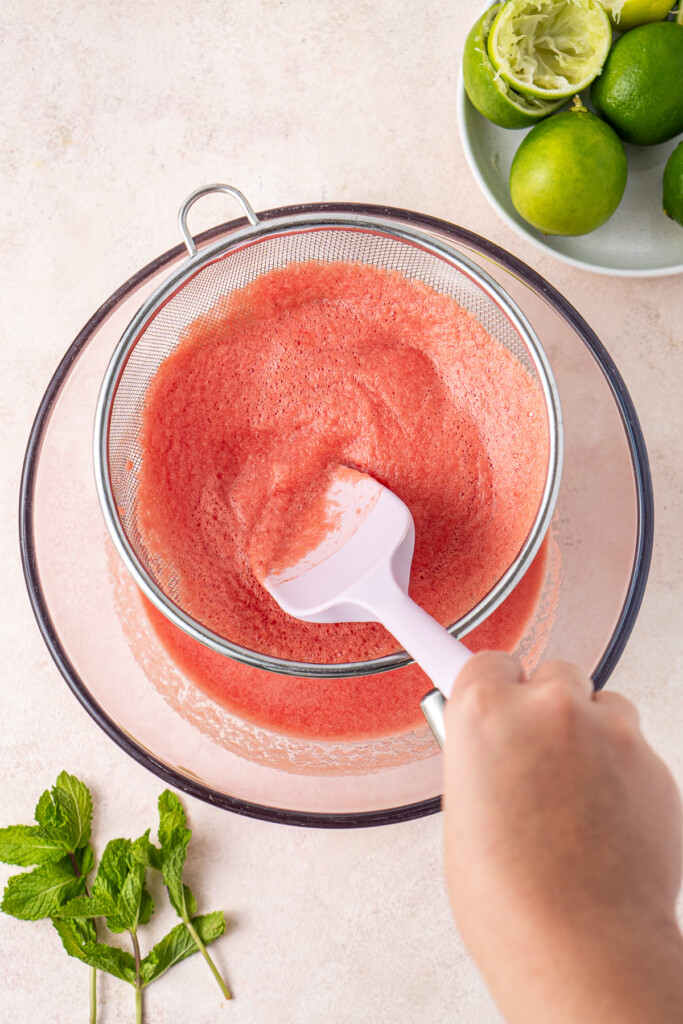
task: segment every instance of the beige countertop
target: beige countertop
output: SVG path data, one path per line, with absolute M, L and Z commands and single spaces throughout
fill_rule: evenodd
M 32 615 L 22 575 L 16 524 L 19 481 L 27 437 L 42 394 L 64 351 L 99 304 L 136 270 L 178 242 L 175 215 L 180 202 L 193 188 L 211 181 L 228 181 L 245 190 L 256 210 L 296 203 L 332 200 L 387 204 L 434 215 L 474 230 L 531 264 L 568 298 L 599 335 L 622 373 L 641 419 L 654 477 L 657 529 L 651 575 L 640 618 L 610 685 L 637 701 L 647 733 L 683 785 L 683 644 L 681 398 L 683 387 L 683 278 L 628 279 L 598 275 L 565 265 L 522 240 L 492 210 L 477 189 L 461 150 L 456 123 L 456 85 L 462 45 L 481 0 L 447 4 L 416 0 L 205 0 L 184 2 L 7 0 L 0 29 L 3 51 L 1 172 L 2 178 L 2 373 L 0 379 L 1 558 L 4 575 L 0 621 L 3 663 L 0 825 L 30 820 L 36 798 L 64 767 L 88 781 L 96 797 L 95 845 L 114 835 L 135 835 L 154 822 L 161 782 L 110 742 L 71 695 L 49 655 Z M 333 1022 L 491 1024 L 499 1018 L 452 924 L 441 874 L 441 816 L 383 828 L 333 831 L 291 828 L 244 818 L 186 797 L 185 803 L 195 835 L 187 869 L 203 909 L 223 908 L 233 924 L 214 949 L 237 998 L 228 1006 L 196 957 L 147 992 L 147 1024 L 226 1021 L 254 1024 Z M 48 923 L 30 924 L 0 917 L 3 1020 L 71 1023 L 87 1019 L 87 969 L 66 955 Z M 103 978 L 99 1021 L 133 1020 L 133 993 L 124 983 Z M 228 201 L 217 196 L 193 213 L 194 229 L 236 216 Z

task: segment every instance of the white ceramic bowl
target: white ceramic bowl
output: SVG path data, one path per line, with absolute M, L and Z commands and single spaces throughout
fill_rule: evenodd
M 496 126 L 481 115 L 467 97 L 461 72 L 458 85 L 458 125 L 463 148 L 471 170 L 480 188 L 494 209 L 514 231 L 540 249 L 573 266 L 609 275 L 642 277 L 664 276 L 683 272 L 683 228 L 667 217 L 662 211 L 662 174 L 667 159 L 680 140 L 679 136 L 667 143 L 649 147 L 625 146 L 628 160 L 628 180 L 623 198 L 615 214 L 600 228 L 586 235 L 574 237 L 546 236 L 526 222 L 516 211 L 511 201 L 508 184 L 510 168 L 515 152 L 529 130 L 508 130 Z M 588 106 L 588 98 L 585 94 L 582 101 Z

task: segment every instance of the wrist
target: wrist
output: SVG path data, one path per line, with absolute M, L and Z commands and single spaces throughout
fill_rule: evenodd
M 674 918 L 654 922 L 626 912 L 597 918 L 577 928 L 575 922 L 539 932 L 537 941 L 522 942 L 506 960 L 506 967 L 487 980 L 508 1024 L 583 1024 L 600 1024 L 616 1021 L 622 1024 L 680 1024 L 683 1020 L 683 938 Z

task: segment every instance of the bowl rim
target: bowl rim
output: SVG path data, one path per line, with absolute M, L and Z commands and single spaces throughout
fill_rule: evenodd
M 45 391 L 30 432 L 22 472 L 19 500 L 19 536 L 23 571 L 31 603 L 41 634 L 57 667 L 75 697 L 105 733 L 132 758 L 172 786 L 189 795 L 240 814 L 269 821 L 307 827 L 348 828 L 376 826 L 414 819 L 438 812 L 442 808 L 440 795 L 405 805 L 370 811 L 335 813 L 302 811 L 259 804 L 217 791 L 174 770 L 123 732 L 92 696 L 61 643 L 41 585 L 33 524 L 35 484 L 42 446 L 52 410 L 72 367 L 96 330 L 120 302 L 147 279 L 183 254 L 186 246 L 179 244 L 145 265 L 109 296 L 80 330 L 62 358 Z M 654 531 L 654 503 L 648 455 L 636 411 L 622 377 L 601 341 L 573 306 L 542 276 L 509 252 L 473 232 L 433 216 L 387 206 L 347 203 L 320 203 L 280 207 L 258 214 L 264 221 L 304 213 L 339 212 L 399 220 L 446 237 L 503 267 L 547 301 L 571 326 L 598 363 L 620 413 L 631 456 L 637 500 L 637 530 L 634 557 L 628 589 L 615 627 L 592 677 L 595 688 L 601 690 L 614 669 L 632 632 L 643 599 L 651 561 Z M 245 226 L 245 217 L 223 223 L 197 236 L 197 242 L 203 244 Z

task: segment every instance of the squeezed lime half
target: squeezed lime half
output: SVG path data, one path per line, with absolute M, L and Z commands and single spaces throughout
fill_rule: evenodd
M 487 49 L 487 41 L 490 27 L 503 4 L 496 4 L 484 13 L 473 26 L 466 40 L 463 57 L 463 79 L 466 92 L 474 107 L 487 119 L 499 126 L 508 129 L 517 129 L 531 126 L 558 109 L 564 104 L 564 100 L 546 100 L 535 97 L 528 97 L 516 92 L 498 73 L 490 60 Z
M 610 23 L 605 11 L 596 0 L 506 0 L 493 21 L 488 38 L 488 54 L 499 75 L 515 90 L 523 95 L 548 100 L 567 99 L 587 87 L 600 72 L 609 52 L 612 37 Z

